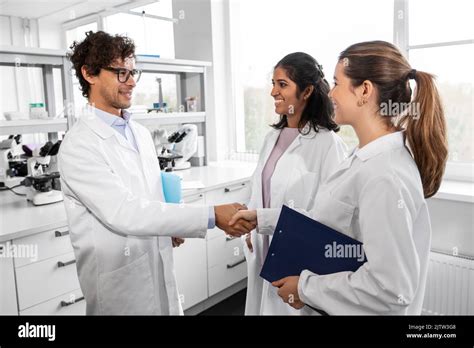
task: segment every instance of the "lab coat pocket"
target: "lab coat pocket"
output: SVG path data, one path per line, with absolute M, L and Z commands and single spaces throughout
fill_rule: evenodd
M 99 275 L 99 285 L 98 300 L 101 314 L 112 315 L 144 315 L 157 313 L 157 307 L 155 302 L 154 293 L 153 281 L 149 263 L 149 259 L 148 252 L 131 263 L 116 270 Z
M 316 204 L 315 215 L 315 219 L 320 222 L 340 232 L 353 237 L 352 224 L 355 209 L 352 205 L 334 198 L 331 194 L 326 194 L 324 195 L 318 195 Z

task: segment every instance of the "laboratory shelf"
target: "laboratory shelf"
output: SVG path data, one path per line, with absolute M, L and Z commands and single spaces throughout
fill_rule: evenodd
M 205 112 L 173 112 L 171 113 L 142 113 L 132 114 L 132 119 L 144 125 L 168 125 L 190 123 L 201 123 L 205 122 L 206 117 Z
M 204 73 L 206 67 L 212 66 L 212 63 L 205 61 L 186 60 L 180 59 L 170 59 L 147 57 L 141 56 L 137 56 L 136 64 L 137 68 L 147 72 L 157 72 L 180 73 Z
M 52 119 L 18 120 L 0 120 L 0 135 L 22 134 L 43 133 L 62 132 L 66 132 L 68 128 L 67 119 L 65 118 L 60 118 L 56 119 Z

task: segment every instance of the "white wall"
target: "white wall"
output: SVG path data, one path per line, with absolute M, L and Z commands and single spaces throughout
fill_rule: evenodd
M 173 17 L 179 19 L 174 31 L 175 43 L 175 58 L 180 59 L 202 60 L 212 62 L 213 66 L 208 69 L 208 83 L 206 87 L 208 94 L 208 105 L 206 106 L 208 127 L 208 137 L 207 141 L 209 160 L 213 161 L 225 159 L 226 155 L 229 151 L 229 132 L 233 130 L 233 125 L 228 122 L 231 113 L 230 74 L 226 35 L 226 14 L 224 0 L 173 0 Z
M 57 23 L 52 23 L 45 20 L 38 20 L 38 26 L 39 30 L 38 31 L 39 40 L 38 47 L 52 49 L 67 49 L 67 47 L 63 47 L 63 31 L 61 25 Z
M 474 257 L 474 204 L 472 203 L 435 198 L 431 198 L 427 200 L 431 219 L 432 231 L 432 238 L 431 249 L 441 251 L 451 254 L 455 251 L 460 255 L 466 255 Z

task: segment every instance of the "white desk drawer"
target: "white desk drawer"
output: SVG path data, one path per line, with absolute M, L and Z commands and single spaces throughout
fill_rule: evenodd
M 86 302 L 80 289 L 73 290 L 69 293 L 59 296 L 35 306 L 26 309 L 20 312 L 20 315 L 85 315 L 86 311 Z
M 178 247 L 173 249 L 174 255 L 174 266 L 180 300 L 184 310 L 185 310 L 205 300 L 208 295 L 207 273 L 206 242 L 204 239 L 194 238 L 186 238 L 184 244 Z
M 11 257 L 0 257 L 0 315 L 18 315 L 17 304 L 17 299 L 16 292 L 14 271 L 13 260 Z
M 30 249 L 32 247 L 37 250 L 37 260 L 32 259 L 32 255 L 28 255 L 28 257 L 15 257 L 15 267 L 21 267 L 31 263 L 44 260 L 56 256 L 72 252 L 73 250 L 69 235 L 68 227 L 64 227 L 52 230 L 13 240 L 13 244 L 18 248 Z
M 191 195 L 182 198 L 183 202 L 187 204 L 204 205 L 205 203 L 205 194 L 203 193 L 199 193 Z
M 76 269 L 74 253 L 69 253 L 24 266 L 16 269 L 18 298 L 20 311 L 63 294 L 74 290 L 80 288 Z M 59 263 L 62 263 L 61 267 Z
M 227 288 L 243 279 L 247 277 L 247 267 L 244 256 L 243 254 L 240 259 L 232 263 L 224 263 L 210 268 L 208 272 L 209 276 L 209 296 L 212 296 L 217 293 Z
M 210 204 L 215 205 L 225 204 L 237 202 L 243 204 L 247 204 L 250 198 L 250 191 L 251 189 L 249 181 L 243 182 L 226 186 L 225 187 L 213 190 L 206 193 L 207 202 Z
M 207 241 L 208 245 L 208 269 L 218 265 L 227 263 L 231 264 L 239 260 L 241 260 L 244 255 L 243 250 L 242 240 L 239 238 L 233 238 L 229 236 L 225 236 L 222 231 L 218 230 L 221 234 L 219 237 L 211 239 Z

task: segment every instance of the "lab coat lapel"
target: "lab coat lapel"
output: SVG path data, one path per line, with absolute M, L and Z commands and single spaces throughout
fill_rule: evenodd
M 272 202 L 282 202 L 290 180 L 289 180 L 294 170 L 297 166 L 298 155 L 293 152 L 297 151 L 301 151 L 301 147 L 307 137 L 312 138 L 314 135 L 310 129 L 309 134 L 299 134 L 289 146 L 277 162 L 276 167 L 271 179 L 271 197 L 270 204 L 273 208 Z M 290 204 L 288 201 L 284 204 Z
M 326 181 L 330 181 L 330 180 L 339 176 L 351 167 L 353 161 L 356 156 L 354 155 L 350 156 L 352 157 L 347 158 L 342 162 L 339 165 L 332 174 L 331 174 L 327 177 Z
M 301 146 L 305 139 L 309 139 L 313 138 L 317 135 L 316 131 L 307 123 L 303 128 L 296 138 L 290 145 L 285 152 L 286 153 L 290 153 L 296 149 Z
M 266 139 L 263 145 L 261 156 L 254 175 L 252 195 L 256 195 L 254 197 L 256 208 L 263 208 L 262 191 L 262 175 L 263 169 L 277 141 L 281 131 L 272 129 L 271 132 L 272 132 Z
M 300 146 L 301 146 L 302 139 L 302 135 L 300 134 L 299 134 L 298 135 L 294 140 L 289 146 L 283 155 L 285 155 L 285 153 L 290 153 L 296 149 Z
M 131 151 L 137 152 L 136 150 L 125 137 L 120 134 L 116 131 L 114 129 L 114 135 L 118 142 L 121 146 L 126 148 Z
M 130 143 L 124 137 L 111 127 L 98 118 L 95 114 L 86 112 L 81 116 L 80 121 L 86 123 L 87 126 L 96 133 L 104 139 L 114 137 L 119 145 L 135 152 L 137 152 Z
M 138 150 L 138 156 L 140 157 L 140 161 L 146 181 L 147 181 L 147 185 L 151 192 L 155 192 L 154 188 L 154 184 L 157 179 L 153 180 L 152 174 L 153 172 L 151 166 L 155 164 L 155 162 L 150 162 L 150 158 L 154 156 L 154 154 L 150 154 L 150 149 L 144 142 L 144 137 L 141 136 L 141 132 L 135 125 L 132 120 L 129 124 L 131 130 L 135 138 Z
M 292 152 L 298 149 L 301 145 L 301 134 L 299 134 L 290 145 L 280 158 L 277 163 L 271 179 L 271 187 L 270 189 L 271 193 L 270 206 L 274 207 L 272 202 L 283 202 L 283 197 L 287 191 L 287 188 L 289 184 L 292 173 L 296 166 L 297 155 Z M 287 201 L 285 204 L 289 204 Z
M 274 130 L 272 134 L 268 137 L 267 142 L 265 149 L 265 151 L 262 157 L 261 169 L 262 171 L 278 139 L 281 131 Z

